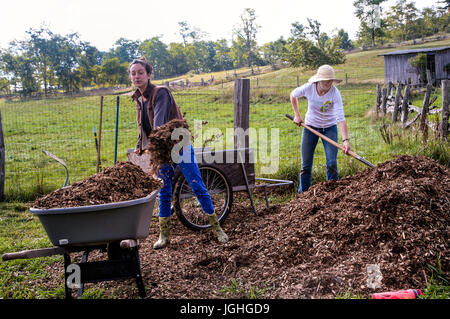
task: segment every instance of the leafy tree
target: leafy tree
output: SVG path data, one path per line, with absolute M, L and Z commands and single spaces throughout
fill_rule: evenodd
M 323 48 L 323 41 L 321 41 L 321 33 L 320 28 L 321 24 L 316 20 L 315 20 L 308 18 L 307 19 L 309 25 L 307 29 L 309 30 L 308 32 L 309 36 L 310 34 L 315 41 L 316 39 L 316 41 L 319 46 L 319 47 Z
M 306 31 L 305 27 L 299 22 L 297 21 L 291 24 L 291 26 L 292 26 L 290 31 L 292 39 L 295 39 L 302 38 L 306 37 Z
M 300 38 L 288 44 L 288 52 L 286 55 L 286 60 L 294 67 L 302 67 L 306 69 L 315 69 L 324 64 L 334 65 L 335 64 L 340 64 L 345 62 L 345 55 L 340 51 L 335 43 L 328 41 L 323 49 L 316 45 L 310 40 Z
M 215 64 L 214 70 L 217 71 L 228 70 L 233 68 L 233 61 L 230 54 L 231 51 L 226 40 L 224 39 L 220 39 L 215 42 L 214 45 L 215 50 L 215 54 L 214 58 Z
M 381 21 L 381 4 L 387 0 L 354 0 L 353 4 L 355 8 L 355 14 L 359 19 L 361 23 L 360 27 L 359 36 L 363 38 L 366 34 L 370 34 L 371 42 L 372 46 L 375 46 L 375 40 L 377 35 L 377 31 L 382 25 L 377 23 Z
M 233 67 L 236 68 L 244 67 L 248 61 L 246 47 L 243 39 L 241 38 L 237 38 L 237 39 L 232 41 L 232 45 L 230 49 L 230 57 L 232 58 L 233 62 Z
M 439 0 L 441 1 L 437 1 L 437 2 L 442 5 L 437 8 L 444 10 L 448 10 L 450 7 L 450 0 Z
M 427 59 L 427 54 L 425 53 L 420 53 L 415 56 L 409 59 L 410 64 L 417 69 L 418 72 L 423 83 L 426 79 Z
M 168 52 L 169 56 L 170 64 L 169 63 L 168 75 L 178 75 L 187 73 L 189 70 L 189 68 L 187 64 L 187 59 L 184 48 L 183 44 L 179 43 L 170 43 Z
M 182 22 L 178 22 L 179 28 L 179 32 L 182 38 L 184 46 L 185 46 L 189 43 L 189 39 L 191 43 L 194 42 L 199 41 L 207 34 L 198 28 L 190 25 L 185 21 L 180 21 Z
M 415 6 L 414 2 L 407 2 L 407 0 L 397 0 L 394 6 L 391 7 L 387 14 L 387 21 L 389 25 L 389 29 L 392 37 L 395 41 L 403 41 L 412 39 L 417 36 L 421 36 L 421 32 L 416 29 L 416 22 L 418 15 L 418 11 Z
M 42 27 L 38 30 L 31 29 L 26 32 L 30 37 L 27 50 L 31 56 L 35 58 L 36 63 L 36 67 L 42 80 L 44 88 L 44 94 L 47 95 L 49 83 L 49 79 L 52 78 L 51 62 L 54 57 L 55 48 L 53 45 L 53 33 L 47 28 Z
M 287 41 L 282 38 L 284 37 L 280 37 L 278 40 L 264 44 L 261 48 L 265 62 L 271 65 L 274 70 L 277 68 L 276 63 L 282 61 L 285 56 L 286 56 L 287 50 L 286 45 L 287 47 Z
M 108 58 L 104 59 L 101 68 L 101 72 L 103 83 L 112 85 L 116 85 L 123 84 L 128 82 L 127 74 L 128 64 L 127 62 L 121 63 L 118 57 Z
M 245 54 L 247 61 L 247 66 L 250 68 L 257 59 L 257 46 L 256 37 L 260 26 L 256 23 L 256 19 L 255 10 L 250 8 L 246 8 L 240 16 L 240 24 L 234 29 L 234 33 L 237 37 L 238 43 L 243 43 L 245 50 Z
M 81 42 L 80 45 L 81 49 L 81 53 L 78 59 L 79 66 L 78 71 L 80 72 L 81 84 L 83 87 L 91 85 L 93 83 L 97 83 L 97 79 L 99 70 L 97 67 L 100 65 L 103 55 L 96 47 L 92 46 L 88 43 Z
M 113 57 L 118 57 L 120 62 L 121 63 L 130 62 L 134 59 L 139 57 L 140 53 L 139 54 L 140 41 L 134 41 L 123 38 L 119 38 L 115 43 L 113 48 L 108 52 L 105 55 L 106 58 L 109 59 Z
M 338 48 L 341 49 L 346 50 L 350 50 L 354 48 L 354 46 L 352 42 L 349 37 L 348 33 L 343 29 L 339 29 L 337 32 L 336 36 L 332 38 L 338 43 Z
M 54 38 L 56 50 L 54 59 L 52 62 L 52 67 L 54 70 L 57 77 L 59 86 L 65 90 L 65 92 L 73 92 L 79 90 L 81 87 L 81 77 L 80 72 L 75 70 L 78 68 L 78 60 L 81 50 L 78 41 L 79 37 L 77 33 L 73 33 L 65 36 L 56 35 Z
M 170 65 L 168 48 L 166 44 L 161 41 L 159 35 L 154 37 L 143 41 L 139 47 L 140 52 L 143 54 L 152 65 L 155 78 L 159 78 L 170 74 Z
M 209 69 L 214 63 L 213 59 L 211 59 L 210 45 L 205 41 L 199 41 L 187 44 L 185 48 L 187 63 L 190 69 L 198 74 L 202 72 L 208 72 Z
M 36 71 L 34 57 L 30 56 L 27 50 L 27 42 L 25 41 L 17 42 L 19 41 L 11 41 L 9 50 L 3 53 L 1 57 L 2 67 L 4 72 L 11 75 L 11 79 L 10 81 L 18 92 L 25 96 L 30 96 L 39 90 L 39 84 L 36 80 L 35 75 Z

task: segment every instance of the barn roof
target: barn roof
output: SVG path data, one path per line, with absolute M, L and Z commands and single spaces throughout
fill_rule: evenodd
M 382 54 L 379 54 L 379 56 L 383 56 L 400 55 L 410 54 L 419 53 L 435 53 L 439 51 L 442 51 L 450 49 L 450 46 L 443 46 L 445 47 L 425 48 L 417 49 L 403 50 L 399 50 Z

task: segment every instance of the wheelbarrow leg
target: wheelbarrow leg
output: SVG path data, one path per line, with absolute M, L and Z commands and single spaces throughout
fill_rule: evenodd
M 134 254 L 135 268 L 135 277 L 137 288 L 138 286 L 139 295 L 141 298 L 145 298 L 146 296 L 145 286 L 143 282 L 141 271 L 140 260 L 139 256 L 138 247 L 133 247 L 132 249 Z
M 77 291 L 77 297 L 78 299 L 82 298 L 82 296 L 84 292 L 84 284 L 85 283 L 81 282 L 80 286 Z M 86 263 L 88 259 L 88 257 L 90 250 L 87 250 L 83 252 L 81 260 L 82 263 Z
M 67 271 L 68 266 L 71 264 L 71 259 L 69 254 L 68 253 L 64 253 L 64 271 L 65 277 L 64 275 L 65 281 L 65 298 L 68 299 L 72 299 L 71 293 L 71 289 L 69 288 L 67 283 L 68 279 L 68 275 L 69 275 Z

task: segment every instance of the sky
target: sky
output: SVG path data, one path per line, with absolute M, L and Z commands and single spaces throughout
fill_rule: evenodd
M 359 27 L 359 21 L 354 15 L 353 0 L 274 0 L 136 0 L 130 1 L 102 0 L 0 0 L 0 48 L 7 48 L 10 41 L 27 39 L 26 33 L 30 28 L 38 29 L 43 25 L 53 32 L 62 35 L 77 32 L 82 41 L 88 42 L 102 51 L 108 51 L 119 38 L 142 41 L 159 35 L 165 44 L 172 42 L 183 42 L 179 33 L 178 22 L 184 21 L 206 33 L 205 40 L 225 39 L 231 42 L 234 27 L 239 23 L 239 17 L 246 7 L 254 9 L 257 18 L 256 22 L 260 27 L 257 38 L 258 45 L 277 40 L 282 35 L 286 40 L 290 35 L 291 24 L 297 21 L 307 26 L 307 18 L 318 20 L 321 24 L 321 30 L 331 36 L 336 28 L 343 28 L 354 40 Z M 421 9 L 436 4 L 437 0 L 415 0 L 416 8 Z M 388 0 L 384 7 L 388 7 L 395 4 L 396 0 Z

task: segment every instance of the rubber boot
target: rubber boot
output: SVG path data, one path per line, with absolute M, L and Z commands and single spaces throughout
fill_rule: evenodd
M 165 247 L 170 243 L 170 239 L 169 235 L 170 231 L 170 217 L 159 217 L 159 221 L 160 233 L 158 241 L 154 243 L 153 248 L 156 249 L 161 249 Z
M 228 237 L 221 227 L 219 223 L 217 215 L 214 213 L 210 215 L 208 215 L 209 222 L 212 228 L 212 229 L 216 235 L 219 242 L 224 243 L 228 242 Z

